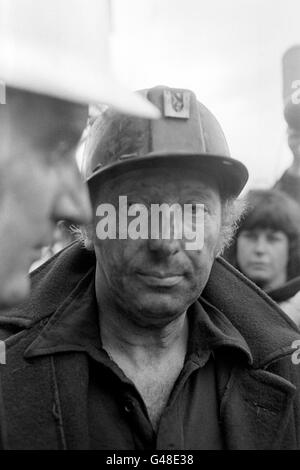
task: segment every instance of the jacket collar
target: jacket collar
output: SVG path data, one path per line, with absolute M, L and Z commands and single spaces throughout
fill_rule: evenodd
M 50 318 L 46 325 L 26 350 L 24 356 L 28 358 L 68 351 L 84 351 L 94 358 L 105 362 L 109 359 L 106 353 L 102 348 L 100 328 L 94 282 L 95 278 L 93 267 L 76 286 L 62 304 L 58 306 L 55 312 Z M 248 363 L 252 364 L 252 356 L 248 346 L 244 339 L 238 331 L 222 313 L 204 301 L 205 308 L 197 301 L 188 310 L 190 329 L 187 357 L 200 365 L 205 363 L 211 352 L 221 347 L 232 347 L 245 358 Z
M 249 347 L 253 357 L 253 368 L 265 368 L 271 363 L 294 352 L 293 342 L 300 339 L 299 330 L 292 320 L 285 314 L 271 298 L 222 258 L 217 258 L 213 265 L 210 277 L 201 297 L 215 306 L 226 316 L 242 335 Z
M 34 357 L 62 352 L 73 351 L 87 351 L 93 358 L 103 352 L 100 338 L 100 334 L 96 300 L 94 289 L 94 269 L 91 269 L 75 287 L 73 291 L 68 295 L 63 303 L 58 305 L 56 309 L 38 335 L 25 351 L 24 357 Z

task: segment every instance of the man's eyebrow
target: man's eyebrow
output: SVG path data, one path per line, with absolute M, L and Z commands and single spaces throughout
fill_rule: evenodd
M 117 188 L 117 191 L 118 195 L 134 196 L 139 197 L 144 195 L 145 194 L 145 190 L 151 189 L 154 194 L 155 191 L 155 187 L 154 189 L 152 185 L 144 185 L 140 184 L 137 182 L 135 186 L 128 187 L 128 182 L 120 183 L 118 181 L 114 181 L 113 188 Z M 157 188 L 156 191 L 159 192 L 161 188 Z
M 182 189 L 184 197 L 185 198 L 198 199 L 205 200 L 210 199 L 212 194 L 213 194 L 213 190 L 209 189 L 210 188 L 204 189 L 200 189 L 202 188 L 196 189 L 192 189 L 187 187 Z
M 153 186 L 153 183 L 144 182 L 136 181 L 135 185 L 128 187 L 128 181 L 118 181 L 118 178 L 117 178 L 111 182 L 111 190 L 117 188 L 117 192 L 116 196 L 121 195 L 140 197 L 144 196 L 148 190 L 151 190 L 151 196 L 156 197 L 154 196 L 162 197 L 162 191 L 163 185 L 159 186 Z M 200 200 L 210 200 L 212 195 L 214 194 L 214 189 L 210 187 L 201 187 L 201 183 L 198 187 L 191 188 L 189 184 L 187 183 L 178 188 L 178 196 L 183 199 Z

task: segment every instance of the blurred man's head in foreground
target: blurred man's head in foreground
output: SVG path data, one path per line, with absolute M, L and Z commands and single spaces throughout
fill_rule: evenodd
M 40 255 L 41 248 L 51 243 L 57 221 L 64 219 L 75 224 L 88 222 L 91 214 L 87 191 L 80 176 L 74 156 L 74 152 L 87 119 L 87 107 L 82 105 L 51 97 L 11 88 L 6 89 L 6 104 L 0 105 L 0 126 L 1 130 L 0 151 L 0 179 L 1 183 L 0 208 L 0 304 L 9 305 L 19 301 L 28 294 L 29 288 L 28 270 L 33 261 Z

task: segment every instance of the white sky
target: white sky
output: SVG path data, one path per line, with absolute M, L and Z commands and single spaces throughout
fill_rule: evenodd
M 283 52 L 292 45 L 300 43 L 300 0 L 112 0 L 113 22 L 113 64 L 119 78 L 132 89 L 164 85 L 192 89 L 203 103 L 216 115 L 224 130 L 232 155 L 246 164 L 251 174 L 247 189 L 254 186 L 265 187 L 270 186 L 290 163 L 292 159 L 286 140 L 286 125 L 283 117 L 282 94 L 282 74 L 281 63 Z

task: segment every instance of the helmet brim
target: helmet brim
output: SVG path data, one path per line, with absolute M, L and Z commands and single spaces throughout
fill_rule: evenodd
M 226 157 L 218 155 L 196 154 L 188 154 L 183 152 L 171 153 L 157 153 L 153 152 L 142 156 L 131 157 L 126 160 L 125 159 L 96 170 L 86 181 L 92 194 L 95 189 L 95 185 L 99 185 L 103 179 L 107 180 L 128 172 L 139 169 L 167 167 L 175 167 L 192 168 L 196 171 L 203 172 L 214 178 L 219 186 L 223 197 L 228 198 L 238 196 L 246 185 L 249 176 L 247 168 L 241 162 L 230 157 Z

